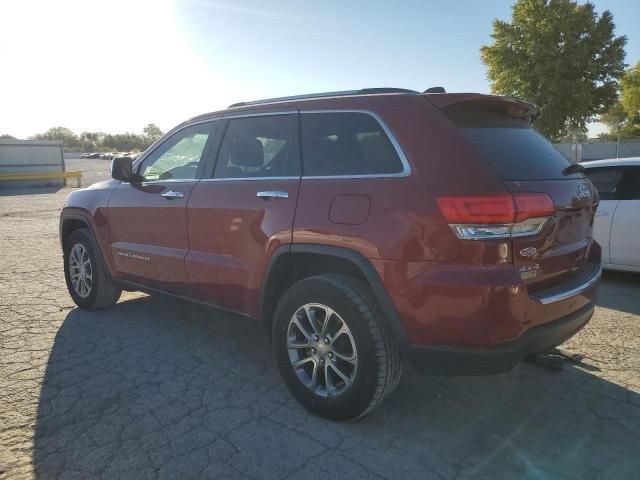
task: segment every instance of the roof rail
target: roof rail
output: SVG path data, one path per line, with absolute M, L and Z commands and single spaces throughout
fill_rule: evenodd
M 252 101 L 240 102 L 232 104 L 227 108 L 232 108 L 244 106 L 256 105 L 279 102 L 298 100 L 303 100 L 315 98 L 332 97 L 345 96 L 364 95 L 393 93 L 397 93 L 418 94 L 419 92 L 413 90 L 400 88 L 366 88 L 358 90 L 340 91 L 318 93 L 274 98 Z

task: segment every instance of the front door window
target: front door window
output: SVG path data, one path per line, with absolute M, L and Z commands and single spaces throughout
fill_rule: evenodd
M 145 181 L 170 180 L 188 180 L 195 179 L 199 176 L 204 149 L 212 129 L 212 124 L 206 123 L 191 126 L 177 132 L 166 140 L 149 155 L 144 160 L 139 171 Z

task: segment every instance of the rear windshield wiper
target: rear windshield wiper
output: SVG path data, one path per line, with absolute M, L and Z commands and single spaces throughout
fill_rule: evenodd
M 582 164 L 576 163 L 572 164 L 564 169 L 562 172 L 563 175 L 569 175 L 577 173 L 584 172 L 584 167 Z

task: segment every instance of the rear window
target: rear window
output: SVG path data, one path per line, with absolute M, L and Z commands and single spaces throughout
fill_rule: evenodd
M 526 121 L 509 116 L 499 110 L 465 106 L 453 106 L 443 110 L 450 120 L 461 129 L 476 147 L 498 176 L 504 180 L 539 180 L 584 177 L 581 173 L 565 175 L 561 172 L 571 164 L 545 137 L 532 128 Z
M 301 117 L 301 131 L 303 166 L 303 175 L 308 176 L 376 175 L 401 173 L 404 167 L 393 145 L 384 130 L 375 118 L 365 113 L 351 112 L 331 113 L 303 113 Z

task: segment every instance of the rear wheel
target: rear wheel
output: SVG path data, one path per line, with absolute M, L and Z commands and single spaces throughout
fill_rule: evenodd
M 94 239 L 87 229 L 77 229 L 70 234 L 64 245 L 64 267 L 66 281 L 69 293 L 78 307 L 89 310 L 95 310 L 109 307 L 115 304 L 121 295 L 121 291 L 114 283 L 101 256 Z
M 335 420 L 349 420 L 363 416 L 376 407 L 395 390 L 401 376 L 401 363 L 397 347 L 385 323 L 374 296 L 366 284 L 353 277 L 341 274 L 327 274 L 307 278 L 296 283 L 287 291 L 279 303 L 274 317 L 273 340 L 277 362 L 283 380 L 296 399 L 307 409 L 323 417 Z

